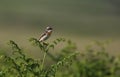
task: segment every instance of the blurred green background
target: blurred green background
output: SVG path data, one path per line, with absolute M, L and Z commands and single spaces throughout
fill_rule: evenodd
M 84 46 L 88 44 L 92 41 L 97 40 L 103 41 L 104 40 L 110 40 L 114 41 L 108 46 L 108 52 L 109 52 L 116 55 L 119 53 L 120 47 L 120 0 L 0 0 L 0 46 L 1 50 L 8 45 L 5 44 L 10 40 L 15 40 L 19 44 L 27 49 L 31 48 L 30 47 L 29 44 L 28 39 L 32 37 L 39 38 L 40 35 L 44 30 L 46 26 L 50 26 L 54 28 L 54 31 L 52 37 L 47 41 L 51 41 L 59 37 L 65 37 L 65 38 L 73 40 L 81 51 L 84 47 Z M 28 53 L 33 54 L 33 51 Z

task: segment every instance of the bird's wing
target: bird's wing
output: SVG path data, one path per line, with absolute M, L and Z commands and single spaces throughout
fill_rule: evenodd
M 46 35 L 46 33 L 44 33 L 40 35 L 39 39 L 40 41 L 41 37 L 44 37 L 42 36 Z

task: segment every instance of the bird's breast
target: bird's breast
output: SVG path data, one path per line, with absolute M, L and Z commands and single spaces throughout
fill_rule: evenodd
M 52 31 L 50 31 L 46 33 L 49 35 L 51 35 Z

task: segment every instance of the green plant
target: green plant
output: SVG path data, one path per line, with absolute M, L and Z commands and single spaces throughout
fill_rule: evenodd
M 55 77 L 56 72 L 63 66 L 66 65 L 66 62 L 68 66 L 69 64 L 69 59 L 70 59 L 75 55 L 77 54 L 75 53 L 73 53 L 69 55 L 64 57 L 63 59 L 59 60 L 49 53 L 49 55 L 48 52 L 50 48 L 53 49 L 54 49 L 55 45 L 56 45 L 61 42 L 63 42 L 61 41 L 65 42 L 65 38 L 64 40 L 63 38 L 57 39 L 50 44 L 48 43 L 43 42 L 39 42 L 37 39 L 33 38 L 32 39 L 31 37 L 30 42 L 32 42 L 33 45 L 39 47 L 40 49 L 40 51 L 42 51 L 44 56 L 43 57 L 42 61 L 31 58 L 24 54 L 24 52 L 22 52 L 22 50 L 14 41 L 10 40 L 9 45 L 11 46 L 12 50 L 12 55 L 8 56 L 3 55 L 2 54 L 1 59 L 0 61 L 2 62 L 1 66 L 2 64 L 2 67 L 0 67 L 0 76 L 3 77 Z M 54 58 L 56 63 L 52 65 L 47 69 L 46 69 L 44 65 L 45 59 L 47 55 L 47 53 L 53 60 L 53 56 Z
M 65 73 L 65 70 L 63 74 L 63 71 L 61 77 L 120 77 L 120 58 L 118 57 L 113 56 L 109 54 L 106 52 L 106 48 L 105 48 L 108 43 L 109 42 L 103 42 L 95 41 L 95 44 L 91 45 L 88 45 L 83 52 L 82 52 L 77 56 L 76 56 L 72 59 L 75 59 L 71 61 L 73 61 L 71 66 Z M 72 49 L 69 50 L 69 48 L 68 46 L 66 50 L 69 51 L 72 50 Z
M 8 56 L 9 55 L 1 55 L 0 58 L 0 77 L 120 77 L 120 57 L 116 57 L 111 55 L 106 52 L 106 47 L 109 42 L 103 42 L 95 41 L 94 44 L 90 45 L 87 46 L 83 52 L 79 52 L 78 54 L 78 48 L 77 50 L 76 44 L 69 40 L 68 41 L 62 38 L 60 38 L 55 40 L 51 43 L 40 42 L 36 39 L 35 38 L 31 38 L 30 41 L 31 42 L 33 46 L 40 48 L 40 52 L 44 53 L 43 54 L 43 58 L 39 59 L 34 59 L 30 57 L 27 56 L 23 51 L 14 41 L 10 40 L 9 45 L 11 46 L 12 50 L 12 54 Z M 61 47 L 61 52 L 59 52 L 56 57 L 49 52 L 49 50 L 54 50 L 55 46 L 62 42 L 63 42 L 65 46 L 64 45 L 62 49 Z M 53 64 L 49 65 L 49 67 L 46 67 L 45 62 L 47 58 L 45 57 L 48 56 L 54 61 Z

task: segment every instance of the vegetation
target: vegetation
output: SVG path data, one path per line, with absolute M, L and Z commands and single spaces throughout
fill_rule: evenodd
M 12 54 L 10 55 L 1 55 L 0 58 L 0 66 L 1 64 L 0 71 L 0 77 L 120 77 L 120 58 L 112 56 L 105 52 L 105 46 L 106 46 L 108 42 L 100 42 L 96 41 L 95 44 L 96 45 L 90 45 L 86 47 L 84 52 L 78 52 L 77 48 L 75 44 L 69 40 L 64 40 L 66 39 L 60 38 L 55 40 L 51 43 L 40 42 L 36 39 L 35 38 L 31 38 L 30 41 L 31 42 L 33 46 L 41 48 L 40 49 L 40 50 L 43 54 L 42 53 L 43 57 L 42 59 L 35 59 L 27 56 L 23 51 L 14 41 L 10 40 L 9 44 L 12 49 Z M 49 52 L 50 50 L 54 50 L 54 49 L 58 43 L 59 45 L 62 41 L 65 45 L 65 47 L 61 48 L 61 49 L 60 53 L 56 57 Z M 46 56 L 48 56 L 54 61 L 53 64 L 46 66 L 45 62 L 46 60 Z M 67 42 L 67 46 L 66 44 Z

